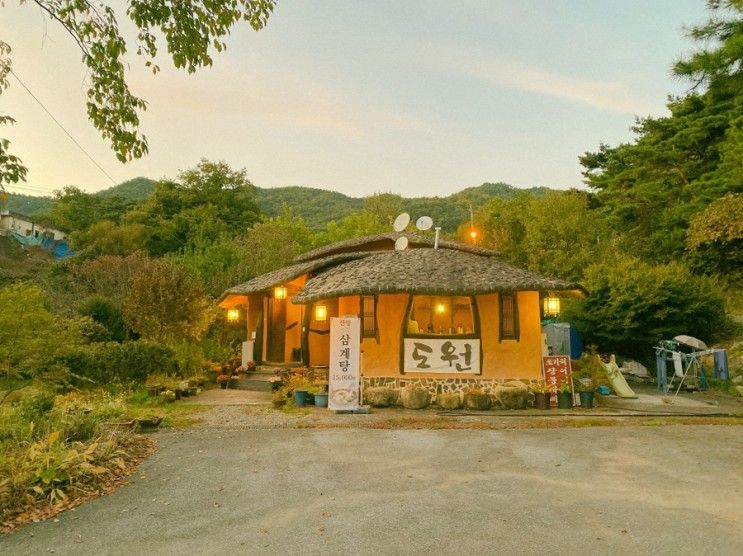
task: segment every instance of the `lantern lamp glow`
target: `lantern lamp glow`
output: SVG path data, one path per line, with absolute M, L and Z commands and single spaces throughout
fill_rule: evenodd
M 320 304 L 315 306 L 315 320 L 321 322 L 326 321 L 328 316 L 327 307 L 324 305 Z
M 286 287 L 282 286 L 278 286 L 274 288 L 274 299 L 278 300 L 282 300 L 286 299 L 287 295 L 287 291 Z
M 544 314 L 546 316 L 559 316 L 560 312 L 560 300 L 558 297 L 554 297 L 550 296 L 545 298 L 543 306 Z
M 240 316 L 240 313 L 239 309 L 235 308 L 230 308 L 232 309 L 228 309 L 226 313 L 227 321 L 233 323 L 238 321 Z
M 435 309 L 436 313 L 440 314 L 444 314 L 446 311 L 446 306 L 442 303 L 438 303 L 435 307 Z

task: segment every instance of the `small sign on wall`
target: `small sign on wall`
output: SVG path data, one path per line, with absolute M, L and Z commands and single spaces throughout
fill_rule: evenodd
M 354 317 L 331 317 L 330 322 L 330 348 L 329 369 L 328 408 L 335 410 L 355 410 L 359 408 L 360 364 L 360 318 Z
M 404 372 L 480 374 L 480 339 L 445 338 L 431 339 L 427 338 L 405 338 L 404 343 Z

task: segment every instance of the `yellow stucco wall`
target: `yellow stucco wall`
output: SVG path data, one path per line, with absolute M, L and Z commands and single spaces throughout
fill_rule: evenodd
M 498 302 L 499 298 L 498 294 L 476 296 L 480 316 L 481 342 L 483 353 L 483 378 L 537 378 L 541 376 L 541 332 L 539 298 L 539 293 L 535 291 L 517 293 L 517 301 L 520 335 L 519 340 L 499 340 L 499 319 Z
M 538 292 L 519 292 L 517 298 L 520 334 L 519 340 L 499 340 L 498 294 L 476 297 L 480 321 L 482 360 L 482 375 L 450 373 L 406 373 L 409 377 L 432 378 L 535 378 L 541 376 L 541 331 Z M 363 358 L 362 371 L 366 377 L 385 376 L 399 376 L 402 323 L 407 305 L 408 294 L 379 295 L 377 309 L 379 332 L 379 343 L 373 338 L 365 338 L 362 344 Z

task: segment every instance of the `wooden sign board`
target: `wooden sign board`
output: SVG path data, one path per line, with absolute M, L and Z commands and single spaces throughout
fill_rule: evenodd
M 405 338 L 404 343 L 404 372 L 409 373 L 414 372 L 437 373 L 470 374 L 480 374 L 480 339 L 463 339 L 453 338 L 439 339 L 425 338 L 415 339 Z
M 543 357 L 543 368 L 545 381 L 551 393 L 550 402 L 552 406 L 557 406 L 557 393 L 561 385 L 566 383 L 570 384 L 572 393 L 572 376 L 570 358 L 568 355 L 553 355 Z

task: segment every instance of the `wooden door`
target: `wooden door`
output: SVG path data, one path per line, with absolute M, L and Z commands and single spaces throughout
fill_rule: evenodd
M 286 313 L 286 300 L 277 300 L 269 297 L 267 351 L 267 361 L 278 363 L 284 362 L 285 356 Z

